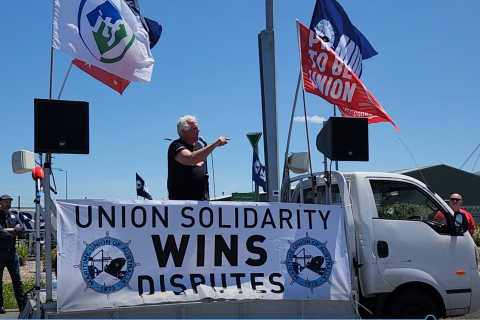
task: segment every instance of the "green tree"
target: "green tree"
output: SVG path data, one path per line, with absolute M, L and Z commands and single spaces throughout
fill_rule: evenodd
M 421 205 L 415 204 L 406 203 L 402 202 L 403 203 L 397 203 L 385 205 L 380 205 L 378 209 L 379 217 L 389 219 L 399 219 L 403 220 L 413 216 L 420 216 L 424 219 L 428 219 L 428 215 L 433 211 L 427 207 Z

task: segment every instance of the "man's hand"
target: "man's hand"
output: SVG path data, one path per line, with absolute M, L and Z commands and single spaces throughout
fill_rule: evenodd
M 223 146 L 228 143 L 229 138 L 223 137 L 219 137 L 215 142 L 205 147 L 195 151 L 191 152 L 187 149 L 183 149 L 175 156 L 175 160 L 184 165 L 189 166 L 194 166 L 205 160 L 211 153 L 216 147 Z
M 231 138 L 223 137 L 219 137 L 214 143 L 214 144 L 216 147 L 221 146 L 223 146 L 227 144 L 230 139 Z

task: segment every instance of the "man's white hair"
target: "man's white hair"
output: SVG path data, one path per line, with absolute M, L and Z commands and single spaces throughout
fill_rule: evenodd
M 182 131 L 186 131 L 186 130 L 190 129 L 190 125 L 188 122 L 196 121 L 196 117 L 190 115 L 186 115 L 182 117 L 177 121 L 177 131 L 179 136 L 181 137 L 182 135 Z

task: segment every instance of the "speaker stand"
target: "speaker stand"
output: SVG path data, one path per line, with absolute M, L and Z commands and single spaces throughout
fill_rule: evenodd
M 331 172 L 328 171 L 328 159 L 324 154 L 324 179 L 326 186 L 325 190 L 326 192 L 326 203 L 327 205 L 331 205 L 332 203 L 331 184 Z
M 44 209 L 45 233 L 45 251 L 46 273 L 46 301 L 52 300 L 52 266 L 51 253 L 52 249 L 51 240 L 52 236 L 51 229 L 51 216 L 50 218 L 52 199 L 51 201 L 50 186 L 51 164 L 51 159 L 52 157 L 50 153 L 45 154 L 44 172 L 45 174 L 44 180 L 44 184 L 43 188 L 44 192 Z

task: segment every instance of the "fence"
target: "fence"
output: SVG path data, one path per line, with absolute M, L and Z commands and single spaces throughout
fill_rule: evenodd
M 480 223 L 480 205 L 471 205 L 467 206 L 464 206 L 461 208 L 469 212 L 473 217 L 476 224 Z

